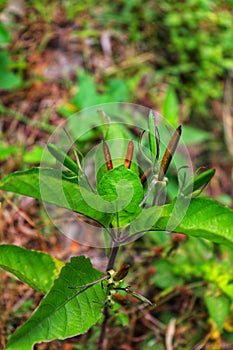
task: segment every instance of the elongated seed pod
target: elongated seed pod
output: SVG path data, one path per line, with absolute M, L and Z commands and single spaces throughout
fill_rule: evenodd
M 165 175 L 167 171 L 173 156 L 176 150 L 181 134 L 182 130 L 182 126 L 180 125 L 176 130 L 172 136 L 167 147 L 163 157 L 162 160 L 158 176 L 158 181 L 161 181 Z
M 143 174 L 140 178 L 141 183 L 144 184 L 147 178 L 151 173 L 152 172 L 152 168 L 148 168 Z
M 125 278 L 128 273 L 130 266 L 129 264 L 122 264 L 120 268 L 115 274 L 113 278 L 114 281 L 119 281 Z
M 133 157 L 134 145 L 133 140 L 130 140 L 128 146 L 125 159 L 124 162 L 125 167 L 129 169 L 131 165 L 132 157 Z
M 114 302 L 116 302 L 121 305 L 126 305 L 128 304 L 128 300 L 127 300 L 126 296 L 123 295 L 119 293 L 115 293 L 111 295 L 112 298 Z
M 108 170 L 112 170 L 113 168 L 113 166 L 110 152 L 109 148 L 106 142 L 103 142 L 103 146 L 104 154 L 106 162 L 107 168 Z

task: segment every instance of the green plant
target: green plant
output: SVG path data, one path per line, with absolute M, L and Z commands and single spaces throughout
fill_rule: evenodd
M 13 62 L 7 50 L 7 49 L 4 48 L 6 44 L 8 44 L 11 40 L 9 32 L 1 22 L 0 25 L 0 63 L 1 61 L 0 70 L 0 88 L 7 90 L 18 87 L 21 85 L 21 79 L 18 75 L 13 72 L 12 71 Z
M 78 87 L 76 94 L 72 98 L 65 106 L 60 107 L 59 111 L 65 116 L 69 117 L 78 111 L 91 106 L 104 103 L 112 102 L 116 102 L 127 101 L 129 98 L 129 94 L 127 85 L 123 81 L 119 79 L 114 79 L 109 81 L 101 86 L 97 86 L 96 82 L 92 75 L 84 71 L 80 71 L 77 79 Z M 101 89 L 103 91 L 97 91 Z
M 171 84 L 178 93 L 180 102 L 185 105 L 187 116 L 199 118 L 205 116 L 210 103 L 214 99 L 222 100 L 224 83 L 233 66 L 232 55 L 233 46 L 231 35 L 233 30 L 232 11 L 232 2 L 227 1 L 193 0 L 182 2 L 175 2 L 171 0 L 167 0 L 155 5 L 154 2 L 137 0 L 133 1 L 120 0 L 116 3 L 109 3 L 105 1 L 101 3 L 100 13 L 98 20 L 104 27 L 127 35 L 127 44 L 136 44 L 140 52 L 154 52 L 156 57 L 154 65 L 155 74 L 153 78 L 156 83 L 156 90 L 160 92 L 162 84 Z M 91 6 L 93 0 L 88 1 L 90 14 L 95 18 L 96 6 Z M 69 2 L 66 6 L 74 9 L 73 3 Z M 155 95 L 153 90 L 152 99 L 159 103 Z M 78 8 L 76 15 L 79 13 Z
M 36 168 L 10 174 L 0 182 L 0 189 L 29 196 L 81 214 L 84 220 L 92 223 L 101 230 L 95 234 L 104 233 L 105 246 L 109 248 L 109 259 L 105 274 L 93 268 L 89 260 L 81 256 L 73 258 L 66 264 L 44 253 L 7 245 L 0 246 L 0 266 L 45 295 L 39 306 L 32 315 L 13 335 L 6 346 L 6 350 L 22 349 L 27 350 L 32 349 L 34 344 L 43 341 L 49 341 L 56 338 L 63 339 L 84 333 L 91 327 L 102 320 L 102 329 L 100 337 L 99 349 L 101 350 L 106 328 L 106 324 L 111 312 L 111 304 L 116 312 L 117 307 L 114 301 L 123 302 L 128 294 L 133 294 L 143 303 L 150 304 L 150 300 L 140 294 L 124 282 L 129 266 L 125 264 L 115 272 L 115 262 L 120 246 L 134 240 L 147 232 L 149 239 L 158 240 L 165 236 L 160 232 L 170 231 L 192 237 L 185 247 L 191 251 L 191 256 L 176 254 L 174 265 L 169 259 L 179 246 L 175 240 L 168 244 L 164 241 L 165 260 L 152 262 L 158 273 L 152 278 L 158 286 L 165 289 L 163 297 L 177 292 L 176 286 L 189 277 L 199 278 L 204 275 L 204 283 L 199 283 L 201 292 L 205 289 L 205 282 L 209 285 L 205 298 L 209 313 L 219 329 L 222 329 L 224 321 L 229 314 L 232 301 L 232 276 L 229 272 L 230 266 L 228 262 L 221 266 L 216 263 L 213 255 L 211 261 L 207 260 L 208 245 L 204 239 L 233 248 L 233 211 L 208 197 L 192 198 L 192 192 L 199 189 L 213 177 L 214 171 L 206 171 L 190 181 L 182 180 L 180 191 L 171 203 L 165 204 L 164 192 L 169 181 L 166 176 L 171 161 L 174 156 L 181 135 L 181 127 L 177 128 L 170 139 L 161 162 L 159 160 L 161 145 L 160 134 L 152 112 L 150 112 L 148 126 L 142 132 L 137 149 L 135 145 L 137 138 L 132 129 L 128 130 L 125 124 L 112 122 L 103 110 L 95 114 L 95 118 L 87 118 L 92 115 L 90 110 L 86 116 L 73 119 L 67 124 L 70 128 L 71 136 L 66 132 L 62 134 L 61 145 L 67 145 L 70 136 L 72 145 L 79 135 L 83 145 L 91 134 L 88 125 L 94 130 L 95 137 L 103 135 L 105 140 L 91 157 L 94 159 L 96 172 L 94 186 L 87 178 L 80 153 L 75 150 L 76 162 L 68 154 L 68 148 L 62 149 L 54 144 L 49 144 L 46 159 L 50 153 L 62 168 Z M 193 249 L 193 244 L 200 244 L 199 257 Z M 220 306 L 216 312 L 213 306 L 215 301 Z M 153 295 L 153 302 L 158 303 L 160 298 Z M 232 257 L 232 251 L 228 248 L 227 253 Z M 141 165 L 135 157 L 140 155 Z M 85 124 L 87 133 L 82 132 Z M 145 144 L 144 135 L 148 136 Z M 115 151 L 113 161 L 111 155 Z M 200 236 L 200 240 L 192 239 Z M 75 128 L 76 122 L 80 128 Z

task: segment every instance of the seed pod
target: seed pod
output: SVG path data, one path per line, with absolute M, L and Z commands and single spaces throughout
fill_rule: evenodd
M 114 281 L 120 281 L 125 278 L 128 273 L 130 266 L 129 264 L 122 264 L 122 266 L 120 268 L 115 274 L 113 278 Z
M 130 169 L 132 158 L 133 156 L 134 144 L 132 140 L 130 140 L 128 146 L 126 156 L 124 162 L 125 167 L 129 169 Z
M 141 183 L 144 184 L 146 182 L 147 178 L 151 173 L 152 172 L 152 168 L 148 168 L 143 174 L 140 178 Z
M 128 304 L 128 300 L 127 300 L 126 296 L 123 295 L 119 293 L 115 293 L 111 295 L 112 300 L 116 302 L 121 305 L 126 305 Z
M 103 142 L 103 146 L 104 154 L 106 162 L 107 168 L 108 170 L 112 170 L 113 168 L 113 166 L 110 152 L 109 148 L 106 142 Z
M 182 126 L 180 125 L 176 130 L 172 136 L 162 159 L 161 165 L 158 176 L 158 181 L 161 181 L 165 175 L 167 171 L 173 156 L 175 152 L 178 145 L 179 140 L 181 135 L 182 130 Z

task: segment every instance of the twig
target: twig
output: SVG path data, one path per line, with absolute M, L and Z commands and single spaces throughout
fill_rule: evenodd
M 6 107 L 0 103 L 0 113 L 2 113 L 10 115 L 12 117 L 13 117 L 19 121 L 21 121 L 26 124 L 29 125 L 33 126 L 41 130 L 48 132 L 53 132 L 55 129 L 55 127 L 51 126 L 46 123 L 40 122 L 35 121 L 28 117 L 22 114 L 11 109 Z
M 225 137 L 226 145 L 230 154 L 233 156 L 233 117 L 231 114 L 232 102 L 232 77 L 230 77 L 226 80 L 224 98 L 223 113 L 222 111 L 223 123 L 224 133 Z
M 176 319 L 172 318 L 174 319 L 171 319 L 168 325 L 166 335 L 165 341 L 166 343 L 166 350 L 173 350 L 173 348 L 172 341 L 175 333 L 175 329 Z

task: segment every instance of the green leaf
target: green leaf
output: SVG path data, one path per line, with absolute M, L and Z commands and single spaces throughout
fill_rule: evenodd
M 59 277 L 55 281 L 53 287 L 41 302 L 39 306 L 29 319 L 14 333 L 7 344 L 5 350 L 32 350 L 34 344 L 43 341 L 50 341 L 54 339 L 63 339 L 85 333 L 91 327 L 102 317 L 101 310 L 106 297 L 105 290 L 102 288 L 101 283 L 94 285 L 85 291 L 77 295 L 77 291 L 68 287 L 83 285 L 89 283 L 104 275 L 93 268 L 89 260 L 82 256 L 73 258 L 63 268 Z
M 4 160 L 6 159 L 10 156 L 17 154 L 18 150 L 18 148 L 16 146 L 8 145 L 4 143 L 1 140 L 0 142 L 0 160 Z
M 44 294 L 51 288 L 55 278 L 56 278 L 64 264 L 63 262 L 54 258 L 48 254 L 39 251 L 29 250 L 18 246 L 10 245 L 0 245 L 0 267 L 5 270 L 11 273 L 17 277 L 23 282 L 27 283 L 30 287 Z
M 68 169 L 74 173 L 77 174 L 79 174 L 79 169 L 77 165 L 73 160 L 73 159 L 68 156 L 64 151 L 58 148 L 55 144 L 49 143 L 47 146 L 50 153 L 63 165 Z
M 24 162 L 29 163 L 40 164 L 44 151 L 44 148 L 40 146 L 36 145 L 34 146 L 33 146 L 32 150 L 24 154 L 23 153 L 23 158 Z
M 187 183 L 182 191 L 182 194 L 186 196 L 196 191 L 202 187 L 208 184 L 214 175 L 215 173 L 215 169 L 209 169 L 196 176 Z
M 138 206 L 138 205 L 143 198 L 143 188 L 139 177 L 134 172 L 127 168 L 123 165 L 121 165 L 107 172 L 103 177 L 98 185 L 98 192 L 102 195 L 107 195 L 111 196 L 115 200 L 119 199 L 118 205 L 124 207 L 126 202 L 128 203 L 125 209 L 129 212 L 133 212 Z M 129 199 L 130 195 L 132 195 L 132 199 Z
M 172 85 L 170 85 L 167 90 L 166 93 L 163 103 L 162 108 L 162 114 L 173 126 L 177 126 L 178 123 L 179 125 L 179 105 L 175 90 Z
M 175 274 L 173 270 L 175 264 L 165 260 L 158 260 L 153 263 L 152 266 L 155 267 L 156 271 L 156 275 L 152 277 L 153 282 L 155 283 L 157 287 L 164 289 L 177 286 L 178 285 L 183 285 L 183 281 L 181 277 Z
M 7 90 L 9 89 L 18 87 L 21 83 L 21 78 L 17 75 L 9 70 L 9 66 L 12 62 L 10 57 L 7 51 L 5 50 L 1 50 L 0 53 L 0 63 L 1 61 L 0 70 L 0 87 L 3 89 Z
M 207 198 L 200 198 L 202 197 L 192 199 L 185 215 L 183 219 L 172 232 L 182 233 L 193 236 L 205 238 L 213 242 L 226 244 L 227 245 L 233 247 L 233 211 L 229 208 L 222 205 L 214 200 Z M 156 230 L 167 230 L 168 221 L 173 213 L 175 219 L 175 215 L 173 211 L 175 200 L 174 203 L 165 206 L 161 217 L 153 228 Z M 182 206 L 179 210 L 183 210 Z
M 161 215 L 163 208 L 162 206 L 156 206 L 152 207 L 144 208 L 143 209 L 130 225 L 129 229 L 130 235 L 131 236 L 136 234 L 136 235 L 141 233 L 142 234 L 149 230 L 154 226 Z
M 78 107 L 80 109 L 86 108 L 94 105 L 99 104 L 102 102 L 102 97 L 101 95 L 97 93 L 97 88 L 95 80 L 93 76 L 89 74 L 84 71 L 80 71 L 78 77 L 78 91 L 76 95 L 72 98 L 71 103 Z
M 152 159 L 156 157 L 157 150 L 156 141 L 156 134 L 155 136 L 156 129 L 155 118 L 153 113 L 151 109 L 149 115 L 148 119 L 149 135 L 148 134 L 149 139 L 149 143 L 151 155 Z
M 106 91 L 107 89 L 105 96 L 106 102 L 115 102 L 128 101 L 130 98 L 128 88 L 126 82 L 120 79 L 111 79 L 107 82 L 108 84 Z
M 0 87 L 3 89 L 8 90 L 20 86 L 21 82 L 21 81 L 20 77 L 12 72 L 6 71 L 0 71 Z
M 8 31 L 2 23 L 0 23 L 0 44 L 4 44 L 9 43 L 11 39 L 9 31 Z
M 26 171 L 12 173 L 5 177 L 0 183 L 0 189 L 17 193 L 28 196 L 54 204 L 60 207 L 66 208 L 89 217 L 97 221 L 104 226 L 108 226 L 111 218 L 111 215 L 103 211 L 102 212 L 94 209 L 95 208 L 99 208 L 98 204 L 99 196 L 98 196 L 84 188 L 79 187 L 77 183 L 67 178 L 62 178 L 62 175 L 66 174 L 55 169 L 47 168 L 33 168 Z M 92 203 L 92 206 L 91 206 L 87 203 Z
M 205 296 L 205 302 L 211 317 L 214 321 L 220 330 L 221 330 L 224 322 L 230 311 L 230 307 L 231 305 L 230 301 L 227 297 L 223 295 L 218 295 L 220 296 Z
M 141 210 L 139 204 L 143 198 L 143 188 L 139 178 L 136 173 L 127 168 L 123 165 L 120 166 L 109 171 L 104 175 L 98 184 L 98 193 L 106 199 L 110 201 L 110 204 L 114 204 L 116 213 L 118 212 L 120 223 L 121 224 L 130 222 Z
M 194 128 L 190 126 L 184 125 L 183 127 L 182 138 L 184 143 L 188 146 L 195 145 L 209 141 L 212 137 L 212 136 L 211 132 L 208 132 L 200 129 Z

